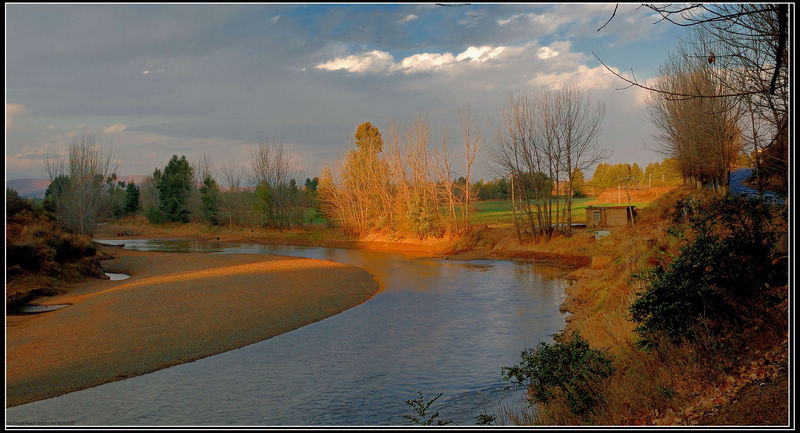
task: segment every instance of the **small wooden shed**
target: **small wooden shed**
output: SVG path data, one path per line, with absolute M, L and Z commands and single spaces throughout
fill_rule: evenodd
M 588 206 L 586 209 L 586 222 L 587 228 L 623 226 L 630 224 L 632 220 L 636 215 L 635 206 L 618 206 L 598 207 Z

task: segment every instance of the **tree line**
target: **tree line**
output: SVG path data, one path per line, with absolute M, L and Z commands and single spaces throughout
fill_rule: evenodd
M 219 171 L 228 188 L 218 185 L 213 162 L 205 155 L 201 160 L 190 163 L 184 156 L 173 155 L 164 168 L 158 168 L 138 186 L 133 182 L 125 182 L 117 178 L 113 149 L 97 144 L 93 135 L 84 133 L 72 141 L 64 155 L 47 155 L 45 165 L 51 180 L 42 203 L 44 209 L 56 222 L 58 227 L 76 233 L 91 236 L 99 219 L 107 217 L 117 218 L 142 212 L 151 223 L 175 222 L 179 223 L 198 222 L 214 225 L 227 224 L 273 227 L 281 230 L 303 225 L 303 209 L 314 206 L 319 178 L 307 179 L 304 186 L 298 186 L 295 179 L 296 163 L 284 153 L 282 145 L 262 140 L 251 155 L 249 172 L 242 169 L 233 161 L 223 164 Z
M 262 139 L 249 157 L 249 170 L 244 169 L 234 161 L 225 162 L 216 171 L 215 164 L 206 156 L 192 164 L 183 156 L 173 155 L 163 170 L 157 169 L 141 183 L 143 212 L 151 223 L 173 222 L 203 222 L 213 225 L 261 226 L 283 230 L 305 224 L 303 210 L 313 206 L 319 178 L 306 179 L 305 185 L 299 186 L 294 177 L 297 170 L 296 162 L 284 150 L 283 145 Z M 217 178 L 222 178 L 227 187 L 220 187 Z

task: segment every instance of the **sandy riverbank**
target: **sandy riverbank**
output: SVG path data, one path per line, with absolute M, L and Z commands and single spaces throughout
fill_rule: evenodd
M 105 271 L 131 274 L 131 278 L 120 281 L 91 279 L 72 286 L 68 294 L 38 299 L 38 304 L 73 304 L 68 307 L 44 314 L 6 317 L 6 353 L 7 407 L 14 406 L 153 371 L 248 345 L 326 318 L 364 302 L 377 292 L 378 284 L 369 273 L 357 267 L 321 260 L 262 255 L 176 254 L 134 252 L 116 248 L 112 252 L 117 258 L 103 262 Z

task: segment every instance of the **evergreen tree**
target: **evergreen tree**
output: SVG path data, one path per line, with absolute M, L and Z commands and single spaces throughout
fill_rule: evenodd
M 177 155 L 173 155 L 166 167 L 157 185 L 159 192 L 160 210 L 167 221 L 178 222 L 189 222 L 189 211 L 186 206 L 186 202 L 192 190 L 193 169 L 184 155 L 179 159 Z
M 203 180 L 203 184 L 200 188 L 201 199 L 202 203 L 202 213 L 211 225 L 218 225 L 219 204 L 221 199 L 221 195 L 216 182 L 208 173 Z
M 135 214 L 140 208 L 139 199 L 140 193 L 139 188 L 132 182 L 128 182 L 126 189 L 126 197 L 125 212 L 128 214 Z
M 260 213 L 263 217 L 265 224 L 267 224 L 269 219 L 273 214 L 273 199 L 269 187 L 264 183 L 260 183 L 256 189 L 256 199 L 253 205 L 255 210 Z

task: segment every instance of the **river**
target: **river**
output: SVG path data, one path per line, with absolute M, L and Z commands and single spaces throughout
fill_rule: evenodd
M 125 240 L 125 248 L 144 251 L 235 253 L 264 253 L 332 260 L 361 267 L 374 275 L 382 289 L 367 302 L 324 320 L 245 347 L 159 371 L 7 409 L 7 423 L 65 422 L 74 424 L 111 426 L 202 425 L 274 426 L 319 425 L 325 426 L 408 425 L 402 414 L 414 414 L 405 401 L 424 393 L 426 400 L 443 393 L 431 409 L 440 411 L 440 419 L 452 419 L 455 424 L 474 425 L 479 414 L 497 414 L 502 408 L 520 405 L 521 391 L 503 390 L 509 383 L 501 380 L 501 367 L 518 363 L 521 351 L 551 337 L 565 326 L 565 315 L 559 311 L 567 284 L 554 267 L 538 264 L 491 260 L 458 261 L 352 249 L 261 245 L 179 240 Z

